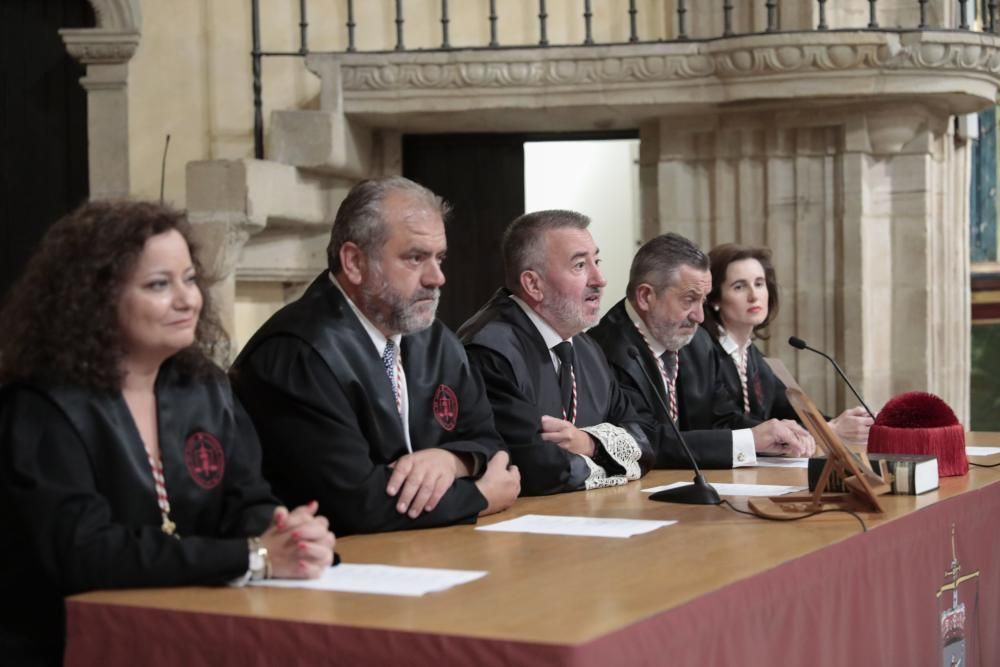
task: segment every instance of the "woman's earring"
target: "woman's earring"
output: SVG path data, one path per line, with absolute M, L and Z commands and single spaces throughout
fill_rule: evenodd
M 713 306 L 712 304 L 712 309 L 716 312 L 718 312 L 720 310 L 720 306 L 718 304 L 714 304 Z

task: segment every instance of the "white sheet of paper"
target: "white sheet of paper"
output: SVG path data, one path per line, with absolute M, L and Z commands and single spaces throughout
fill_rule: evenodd
M 808 458 L 782 457 L 757 457 L 755 467 L 768 467 L 791 468 L 808 468 Z
M 807 488 L 803 486 L 793 486 L 771 485 L 713 483 L 712 485 L 721 496 L 768 496 L 783 495 L 788 493 L 801 491 Z M 642 489 L 643 492 L 648 493 L 685 486 L 691 483 L 685 482 L 678 482 L 672 484 Z
M 476 580 L 486 575 L 487 571 L 456 570 L 432 568 L 398 567 L 390 565 L 342 563 L 334 567 L 328 568 L 319 579 L 311 580 L 291 580 L 287 579 L 254 581 L 248 585 L 287 588 L 302 588 L 318 590 L 405 596 L 421 596 L 427 593 L 440 591 Z
M 967 455 L 974 456 L 988 456 L 996 454 L 1000 454 L 1000 447 L 974 446 L 967 446 L 966 449 Z
M 477 527 L 475 530 L 503 532 L 523 532 L 541 534 L 625 538 L 649 532 L 658 528 L 674 524 L 677 521 L 662 521 L 573 516 L 539 515 L 528 514 L 524 516 L 490 525 Z

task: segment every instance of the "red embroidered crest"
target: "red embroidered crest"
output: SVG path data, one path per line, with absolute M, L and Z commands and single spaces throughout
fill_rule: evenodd
M 453 431 L 457 424 L 459 407 L 457 397 L 454 391 L 446 385 L 442 384 L 437 389 L 434 396 L 432 404 L 434 416 L 443 429 L 447 431 Z
M 225 460 L 223 449 L 216 437 L 210 433 L 203 431 L 199 431 L 190 435 L 187 439 L 185 445 L 184 459 L 189 473 L 194 481 L 204 489 L 212 489 L 218 485 L 224 476 Z

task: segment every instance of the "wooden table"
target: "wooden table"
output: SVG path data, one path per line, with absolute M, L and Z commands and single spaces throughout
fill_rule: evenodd
M 689 473 L 660 470 L 624 487 L 519 500 L 513 509 L 480 522 L 484 525 L 531 513 L 676 520 L 680 523 L 626 540 L 474 531 L 472 525 L 338 539 L 338 550 L 346 562 L 487 570 L 487 577 L 446 591 L 416 598 L 279 589 L 193 588 L 96 592 L 69 599 L 67 665 L 111 664 L 218 665 L 291 664 L 495 665 L 737 664 L 748 665 L 940 664 L 937 591 L 952 560 L 952 525 L 963 574 L 979 569 L 981 577 L 959 588 L 970 609 L 978 585 L 977 638 L 970 638 L 981 659 L 966 664 L 1000 665 L 1000 469 L 974 468 L 968 476 L 943 479 L 940 490 L 920 496 L 886 496 L 884 516 L 864 515 L 868 533 L 847 514 L 827 514 L 795 522 L 770 522 L 736 513 L 731 508 L 670 505 L 650 501 L 641 488 L 691 478 Z M 754 468 L 706 473 L 710 482 L 805 484 L 804 469 Z M 1000 435 L 979 440 L 983 444 L 1000 444 Z M 733 498 L 735 506 L 746 508 L 746 499 Z

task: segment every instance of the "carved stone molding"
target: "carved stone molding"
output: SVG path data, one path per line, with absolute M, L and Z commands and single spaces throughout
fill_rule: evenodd
M 662 114 L 666 107 L 715 106 L 719 104 L 767 99 L 866 98 L 889 95 L 933 97 L 952 113 L 968 113 L 992 103 L 1000 86 L 1000 37 L 973 32 L 814 32 L 755 35 L 699 42 L 489 51 L 412 52 L 368 54 L 312 54 L 308 66 L 320 76 L 337 70 L 339 79 L 328 83 L 342 91 L 344 112 L 380 125 L 379 116 L 392 117 L 401 113 L 450 112 L 471 107 L 482 110 L 647 106 Z
M 100 64 L 116 64 L 127 63 L 133 56 L 138 46 L 140 35 L 134 32 L 109 32 L 101 30 L 81 29 L 61 31 L 68 53 L 85 65 Z
M 978 33 L 809 33 L 754 36 L 701 43 L 555 49 L 521 49 L 517 51 L 379 54 L 318 54 L 313 59 L 330 58 L 341 60 L 343 89 L 348 92 L 488 87 L 555 86 L 589 84 L 662 83 L 677 79 L 720 78 L 857 70 L 888 69 L 954 70 L 993 75 L 1000 75 L 1000 38 Z
M 251 235 L 260 231 L 260 226 L 244 216 L 225 216 L 193 212 L 189 214 L 194 237 L 198 243 L 200 260 L 207 273 L 214 279 L 229 279 L 235 271 L 245 244 Z

